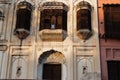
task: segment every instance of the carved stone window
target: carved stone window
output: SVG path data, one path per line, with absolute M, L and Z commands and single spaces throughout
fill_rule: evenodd
M 92 33 L 91 19 L 91 13 L 92 9 L 90 4 L 87 2 L 84 1 L 80 2 L 77 6 L 77 17 L 76 15 L 77 23 L 77 34 L 80 38 L 80 39 L 84 40 L 88 39 L 91 35 L 92 34 L 91 31 Z
M 105 37 L 108 38 L 113 38 L 120 39 L 120 4 L 104 4 L 104 15 L 105 29 Z
M 58 2 L 46 2 L 45 4 L 44 2 L 40 8 L 41 9 L 40 22 L 40 29 L 39 27 L 40 33 L 39 31 L 40 36 L 43 41 L 63 41 L 67 36 L 67 12 L 68 8 L 64 3 Z
M 17 7 L 16 16 L 16 22 L 15 35 L 17 35 L 20 39 L 24 39 L 25 38 L 29 35 L 30 29 L 31 19 L 32 5 L 29 3 L 25 1 L 24 1 L 20 3 L 19 3 Z

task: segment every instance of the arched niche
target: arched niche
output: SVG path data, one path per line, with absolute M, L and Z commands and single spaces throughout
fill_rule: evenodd
M 66 72 L 67 73 L 66 69 L 67 71 L 66 66 L 66 60 L 64 55 L 60 52 L 53 50 L 48 50 L 50 51 L 46 51 L 41 54 L 38 60 L 38 64 L 37 75 L 37 79 L 42 80 L 43 78 L 43 73 L 44 69 L 43 71 L 43 65 L 48 64 L 56 64 L 61 65 L 61 74 L 62 72 L 61 76 L 61 80 L 66 80 L 67 76 Z
M 78 56 L 77 59 L 77 71 L 76 69 L 77 73 L 77 80 L 90 80 L 88 79 L 93 80 L 94 80 L 96 74 L 94 74 L 95 70 L 94 69 L 95 65 L 94 64 L 94 57 L 91 55 L 87 56 Z

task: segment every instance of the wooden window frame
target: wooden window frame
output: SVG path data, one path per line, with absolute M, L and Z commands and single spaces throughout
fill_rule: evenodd
M 119 16 L 120 12 L 120 5 L 104 5 L 104 19 L 105 25 L 104 23 L 105 29 L 105 37 L 107 38 L 120 39 L 120 14 Z
M 91 32 L 91 11 L 90 11 L 87 9 L 81 9 L 77 11 L 77 31 L 83 29 L 89 29 Z
M 49 29 L 62 29 L 66 31 L 67 31 L 67 11 L 66 11 L 62 9 L 43 9 L 45 10 L 41 11 L 41 16 L 40 20 L 41 18 L 40 22 L 41 20 L 40 25 L 40 29 L 38 30 Z M 45 21 L 47 19 L 50 21 L 46 24 Z M 52 28 L 52 25 L 54 25 L 54 28 Z M 53 16 L 55 19 L 56 20 L 53 20 Z M 61 20 L 60 20 L 57 18 L 61 18 Z M 47 16 L 48 18 L 46 18 Z

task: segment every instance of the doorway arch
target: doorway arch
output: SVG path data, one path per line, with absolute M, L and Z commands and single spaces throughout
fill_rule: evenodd
M 65 63 L 66 65 L 66 61 L 65 57 L 61 52 L 57 51 L 56 51 L 52 49 L 53 50 L 46 51 L 41 54 L 38 60 L 38 64 L 37 77 L 38 80 L 44 80 L 47 76 L 51 76 L 48 78 L 52 78 L 52 79 L 53 80 L 54 77 L 52 75 L 51 71 L 54 72 L 59 73 L 59 74 L 55 76 L 57 76 L 61 77 L 57 80 L 66 80 L 66 76 L 67 78 L 66 73 L 67 72 L 66 69 L 67 71 L 66 67 Z M 48 73 L 51 75 L 45 75 L 46 71 L 45 73 L 46 69 L 45 71 L 46 67 L 50 72 Z M 54 73 L 53 74 L 54 75 Z

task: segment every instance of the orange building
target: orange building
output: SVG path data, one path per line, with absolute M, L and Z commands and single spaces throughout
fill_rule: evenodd
M 98 0 L 98 12 L 99 20 L 98 20 L 99 22 L 100 44 L 101 62 L 101 69 L 102 80 L 120 80 L 120 0 Z

